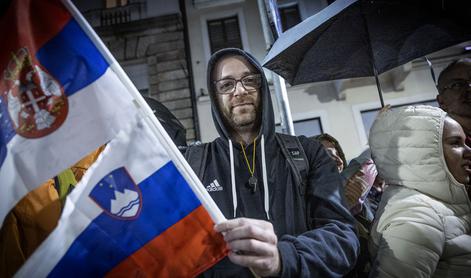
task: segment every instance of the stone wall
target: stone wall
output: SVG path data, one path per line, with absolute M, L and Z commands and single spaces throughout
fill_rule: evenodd
M 180 120 L 187 130 L 187 141 L 191 142 L 196 140 L 194 109 L 192 105 L 189 74 L 186 60 L 183 25 L 180 15 L 176 14 L 143 19 L 109 26 L 95 27 L 97 32 L 121 65 L 132 64 L 145 64 L 147 68 L 149 86 L 147 95 L 161 102 Z

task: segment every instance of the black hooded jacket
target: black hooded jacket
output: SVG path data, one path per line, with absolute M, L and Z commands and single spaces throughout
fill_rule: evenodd
M 208 66 L 208 87 L 212 103 L 212 113 L 215 124 L 220 136 L 207 146 L 205 155 L 206 159 L 200 179 L 226 218 L 243 217 L 267 220 L 272 223 L 279 240 L 278 245 L 282 267 L 281 277 L 341 277 L 353 267 L 358 253 L 359 243 L 355 233 L 354 220 L 344 204 L 342 189 L 342 177 L 338 174 L 336 165 L 318 142 L 303 137 L 299 137 L 307 155 L 310 167 L 307 186 L 304 191 L 297 183 L 293 172 L 275 139 L 275 128 L 273 108 L 268 86 L 261 67 L 253 56 L 239 49 L 223 49 L 213 55 Z M 224 55 L 242 55 L 264 76 L 260 91 L 262 116 L 260 132 L 256 141 L 256 154 L 255 175 L 258 180 L 257 187 L 254 193 L 247 185 L 250 174 L 241 147 L 238 143 L 230 141 L 230 137 L 215 101 L 215 94 L 211 78 L 214 65 Z M 226 258 L 203 274 L 203 277 L 253 277 L 249 269 L 233 264 Z M 253 144 L 245 148 L 250 164 L 252 160 Z

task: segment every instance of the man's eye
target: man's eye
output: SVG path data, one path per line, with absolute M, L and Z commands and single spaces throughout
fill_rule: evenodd
M 255 79 L 253 78 L 255 77 L 247 77 L 242 80 L 246 83 L 253 83 Z
M 224 91 L 231 90 L 233 86 L 233 82 L 229 81 L 223 81 L 225 82 L 220 82 L 218 87 L 220 91 L 221 90 Z
M 449 143 L 448 144 L 451 146 L 461 146 L 463 143 L 461 141 L 457 140 L 452 140 L 447 142 Z
M 463 81 L 460 81 L 452 83 L 450 87 L 453 89 L 461 89 L 466 87 L 467 86 L 467 82 Z
M 246 77 L 241 81 L 245 84 L 243 85 L 258 85 L 260 81 L 258 80 L 260 79 L 255 76 L 248 76 Z

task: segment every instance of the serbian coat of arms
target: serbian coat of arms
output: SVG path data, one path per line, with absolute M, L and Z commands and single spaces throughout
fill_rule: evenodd
M 38 64 L 34 62 L 27 48 L 20 48 L 12 57 L 3 73 L 3 82 L 0 92 L 6 104 L 6 108 L 13 127 L 17 134 L 27 138 L 37 138 L 45 136 L 58 129 L 65 120 L 68 112 L 68 105 L 67 98 L 59 82 Z

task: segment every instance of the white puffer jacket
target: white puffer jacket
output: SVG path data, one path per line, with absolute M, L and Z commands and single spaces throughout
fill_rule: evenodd
M 376 257 L 370 277 L 471 277 L 471 204 L 463 184 L 458 183 L 450 173 L 445 163 L 442 146 L 442 138 L 443 126 L 446 113 L 439 109 L 427 106 L 418 106 L 383 112 L 376 120 L 370 132 L 369 142 L 373 158 L 380 173 L 388 185 L 383 195 L 372 229 L 369 247 L 372 258 Z

